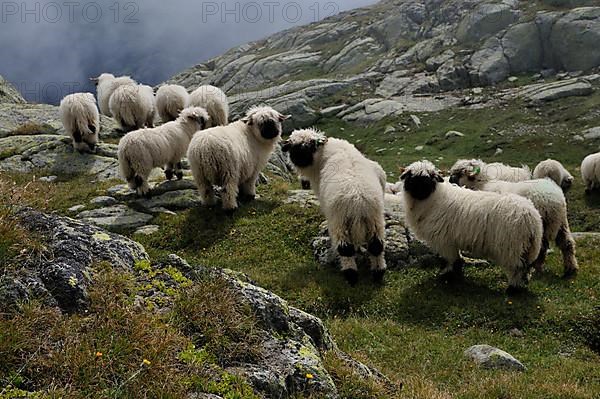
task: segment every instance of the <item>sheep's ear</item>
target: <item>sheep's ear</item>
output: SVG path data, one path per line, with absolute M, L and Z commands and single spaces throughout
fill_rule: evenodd
M 282 143 L 281 148 L 283 152 L 289 152 L 291 148 L 291 144 L 289 140 L 287 140 Z
M 198 121 L 199 123 L 203 130 L 207 125 L 207 119 L 206 121 L 205 117 L 201 116 L 198 119 Z
M 253 121 L 251 117 L 245 117 L 241 119 L 242 122 L 249 126 L 251 126 L 253 125 Z
M 97 77 L 90 77 L 89 80 L 93 82 L 98 82 L 99 80 L 99 78 Z
M 412 172 L 409 170 L 404 170 L 400 178 L 401 181 L 403 181 L 412 176 Z
M 279 121 L 282 122 L 291 118 L 293 116 L 291 115 L 287 115 L 279 114 Z
M 437 182 L 442 183 L 444 182 L 444 179 L 442 175 L 438 173 L 435 173 L 433 177 Z

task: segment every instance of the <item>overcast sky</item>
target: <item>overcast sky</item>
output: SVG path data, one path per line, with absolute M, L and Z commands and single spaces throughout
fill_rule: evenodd
M 0 4 L 0 75 L 17 86 L 29 101 L 57 103 L 65 95 L 75 91 L 94 91 L 87 81 L 88 77 L 107 72 L 132 75 L 138 81 L 152 85 L 159 83 L 184 69 L 216 56 L 237 45 L 263 38 L 271 34 L 293 26 L 310 23 L 341 11 L 375 3 L 377 0 L 231 0 L 211 1 L 189 0 L 153 0 L 121 1 L 61 0 L 17 1 L 3 0 Z

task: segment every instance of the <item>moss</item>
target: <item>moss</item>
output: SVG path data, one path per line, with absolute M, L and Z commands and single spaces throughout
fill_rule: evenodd
M 110 241 L 111 239 L 110 235 L 106 234 L 108 233 L 96 232 L 98 233 L 94 233 L 93 237 L 95 240 L 102 241 Z
M 143 272 L 150 273 L 152 272 L 152 268 L 151 264 L 149 260 L 140 260 L 142 261 L 137 261 L 134 266 L 134 270 Z

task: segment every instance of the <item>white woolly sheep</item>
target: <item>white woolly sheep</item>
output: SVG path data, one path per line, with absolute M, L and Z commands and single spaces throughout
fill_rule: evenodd
M 470 160 L 460 160 L 456 162 L 450 171 L 451 174 L 453 170 L 470 170 L 475 171 L 471 174 L 470 181 L 465 185 L 469 188 L 471 184 L 475 184 L 477 179 L 481 178 L 487 181 L 494 180 L 498 180 L 514 182 L 522 181 L 532 179 L 530 168 L 524 165 L 521 167 L 513 167 L 500 163 L 493 163 L 487 164 L 479 159 L 472 159 Z M 451 177 L 449 181 L 452 183 L 456 183 Z
M 211 119 L 211 127 L 221 126 L 225 126 L 228 124 L 229 112 L 229 107 L 227 95 L 222 90 L 217 87 L 209 85 L 205 85 L 199 87 L 190 94 L 189 101 L 189 105 L 203 107 L 207 110 Z
M 566 193 L 571 188 L 574 178 L 564 167 L 560 162 L 552 159 L 549 159 L 542 161 L 535 167 L 533 174 L 533 178 L 536 179 L 550 178 L 551 179 L 562 188 L 563 192 Z
M 183 176 L 181 160 L 185 155 L 190 142 L 196 132 L 205 128 L 210 118 L 206 110 L 200 107 L 191 107 L 183 110 L 175 121 L 168 122 L 155 128 L 143 129 L 131 132 L 126 135 L 120 140 L 118 148 L 118 158 L 122 177 L 127 181 L 130 188 L 136 190 L 139 195 L 149 195 L 150 191 L 148 183 L 148 178 L 153 168 L 158 167 L 165 167 L 166 178 L 170 180 L 175 175 L 181 180 Z
M 522 196 L 531 200 L 541 216 L 544 229 L 544 234 L 541 251 L 533 266 L 539 271 L 543 270 L 544 262 L 550 242 L 555 242 L 562 252 L 565 276 L 574 275 L 577 271 L 578 267 L 575 255 L 575 241 L 572 236 L 569 225 L 567 211 L 567 203 L 563 191 L 554 181 L 548 178 L 523 181 L 519 182 L 508 182 L 497 180 L 487 180 L 486 176 L 479 176 L 474 182 L 468 178 L 475 172 L 473 170 L 453 168 L 451 171 L 453 180 L 460 186 L 470 185 L 471 190 L 490 191 L 502 194 L 510 193 Z
M 187 155 L 195 181 L 198 187 L 202 203 L 207 206 L 211 206 L 217 203 L 213 186 L 221 186 L 223 190 L 222 195 L 223 208 L 227 213 L 231 213 L 238 208 L 237 196 L 240 191 L 243 200 L 253 200 L 256 194 L 256 182 L 261 171 L 266 165 L 280 138 L 282 130 L 282 122 L 290 117 L 281 114 L 270 107 L 262 106 L 251 108 L 243 119 L 226 126 L 221 126 L 208 129 L 197 135 L 191 141 Z
M 62 100 L 59 107 L 59 111 L 62 123 L 65 129 L 65 133 L 71 137 L 73 141 L 73 147 L 80 152 L 94 152 L 98 140 L 98 136 L 100 129 L 100 119 L 99 112 L 96 105 L 96 100 L 92 93 L 76 93 L 67 96 Z
M 365 245 L 371 260 L 371 270 L 376 281 L 382 281 L 386 268 L 384 256 L 385 223 L 384 214 L 384 195 L 386 180 L 385 172 L 379 165 L 363 156 L 355 146 L 344 140 L 326 137 L 323 133 L 313 129 L 295 130 L 281 148 L 285 152 L 289 152 L 291 160 L 303 177 L 308 179 L 320 202 L 321 211 L 326 217 L 333 248 L 338 250 L 343 274 L 351 285 L 355 285 L 358 279 L 358 274 L 355 256 L 357 250 Z
M 422 161 L 411 164 L 402 174 L 401 179 L 404 183 L 404 197 L 406 217 L 409 227 L 417 236 L 449 262 L 443 273 L 460 274 L 463 262 L 459 251 L 467 251 L 474 256 L 489 259 L 503 268 L 508 277 L 509 293 L 525 289 L 528 283 L 532 264 L 537 258 L 542 245 L 543 231 L 541 216 L 529 199 L 513 194 L 501 194 L 490 192 L 468 190 L 446 182 L 430 161 Z
M 586 187 L 586 193 L 590 193 L 594 190 L 600 189 L 600 151 L 599 153 L 591 154 L 586 157 L 583 161 L 581 165 L 581 169 L 582 177 L 584 183 Z
M 187 91 L 183 86 L 177 85 L 164 85 L 159 88 L 156 94 L 156 107 L 160 117 L 163 122 L 168 122 L 177 119 L 181 111 L 188 106 L 189 100 L 189 95 Z
M 110 98 L 117 88 L 122 85 L 138 85 L 135 81 L 128 76 L 115 77 L 114 74 L 104 73 L 96 78 L 90 78 L 91 81 L 95 82 L 97 88 L 98 106 L 101 114 L 108 116 L 112 116 L 109 105 Z
M 119 124 L 123 131 L 129 131 L 146 127 L 154 127 L 155 107 L 155 100 L 153 90 L 150 86 L 142 85 L 122 85 L 116 89 L 110 98 L 109 107 L 114 118 Z

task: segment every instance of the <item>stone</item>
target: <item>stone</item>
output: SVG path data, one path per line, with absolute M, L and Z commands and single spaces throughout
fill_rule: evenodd
M 568 71 L 589 70 L 600 65 L 600 54 L 597 50 L 600 39 L 600 7 L 582 7 L 570 10 L 555 22 L 552 28 L 549 41 L 554 51 L 554 55 L 559 64 L 563 66 Z
M 497 148 L 494 154 L 494 156 L 497 156 L 502 154 L 503 153 L 503 149 L 499 148 Z
M 468 71 L 463 64 L 453 59 L 451 59 L 442 64 L 437 70 L 436 75 L 441 90 L 446 91 L 464 88 L 470 86 L 470 79 Z
M 86 206 L 84 205 L 76 205 L 72 207 L 70 207 L 67 211 L 70 213 L 75 214 L 80 212 L 86 208 Z
M 582 133 L 585 140 L 591 140 L 600 139 L 600 125 L 599 127 L 595 127 L 588 129 Z
M 432 72 L 436 71 L 439 67 L 448 61 L 452 60 L 455 55 L 454 51 L 449 49 L 440 54 L 436 56 L 431 57 L 425 62 L 426 70 Z
M 145 225 L 151 220 L 153 219 L 153 216 L 145 213 L 138 212 L 124 205 L 115 205 L 109 207 L 85 211 L 78 214 L 76 218 L 88 223 L 104 228 L 111 231 L 120 231 L 138 228 Z
M 114 205 L 118 202 L 115 198 L 108 196 L 98 196 L 100 197 L 96 197 L 91 200 L 90 199 L 90 204 L 95 206 L 104 207 Z
M 25 103 L 25 101 L 17 89 L 13 85 L 8 82 L 0 75 L 0 103 L 13 103 L 20 104 Z
M 582 78 L 576 78 L 550 83 L 546 83 L 529 85 L 524 87 L 518 92 L 518 96 L 523 97 L 534 102 L 547 102 L 562 98 L 574 96 L 586 96 L 593 93 L 593 87 L 589 82 Z
M 390 125 L 386 126 L 386 127 L 384 131 L 384 134 L 390 134 L 396 132 L 396 128 Z
M 458 26 L 456 36 L 459 41 L 467 43 L 472 42 L 476 42 L 491 36 L 518 20 L 519 12 L 509 5 L 503 4 L 497 4 L 483 3 L 476 6 L 472 12 L 465 16 Z
M 148 225 L 142 227 L 138 229 L 134 232 L 134 235 L 139 235 L 148 236 L 152 235 L 156 233 L 160 230 L 160 227 L 156 225 Z
M 425 148 L 424 147 L 423 145 L 420 145 L 415 147 L 415 151 L 421 151 Z
M 319 113 L 324 117 L 332 117 L 336 115 L 341 112 L 349 106 L 346 104 L 342 104 L 340 105 L 334 106 L 322 109 Z
M 535 22 L 526 22 L 528 23 L 517 24 L 510 27 L 501 39 L 501 44 L 505 56 L 510 66 L 510 73 L 521 73 L 539 70 L 542 66 L 544 53 L 542 48 L 539 28 Z M 508 82 L 516 82 L 516 76 L 512 76 L 508 78 Z
M 507 80 L 512 83 L 518 81 L 518 78 L 514 76 L 510 76 Z
M 318 199 L 311 190 L 292 190 L 288 192 L 288 198 L 284 202 L 288 204 L 292 203 L 300 205 L 302 207 L 311 207 L 319 205 Z
M 154 196 L 150 199 L 142 198 L 136 200 L 132 202 L 133 205 L 147 211 L 150 209 L 159 207 L 171 210 L 183 210 L 201 206 L 201 201 L 198 193 L 196 189 L 190 189 L 188 190 L 168 191 L 163 194 Z
M 456 131 L 449 131 L 445 134 L 445 138 L 447 139 L 455 137 L 464 137 L 465 135 L 466 134 Z
M 473 84 L 478 85 L 489 85 L 503 81 L 509 76 L 510 70 L 510 66 L 504 54 L 501 42 L 497 37 L 492 37 L 485 41 L 481 48 L 471 56 L 470 61 L 469 73 Z
M 413 123 L 415 124 L 416 128 L 420 128 L 421 126 L 421 121 L 419 117 L 411 114 L 410 117 Z
M 556 71 L 553 69 L 542 69 L 540 73 L 543 78 L 546 79 L 552 77 L 556 75 Z
M 44 182 L 50 183 L 55 182 L 58 178 L 58 176 L 45 176 L 40 178 L 39 181 Z
M 483 368 L 490 369 L 499 369 L 521 371 L 525 371 L 526 367 L 518 360 L 508 353 L 497 348 L 487 345 L 476 345 L 467 349 L 464 354 L 468 357 L 475 361 L 476 364 Z

